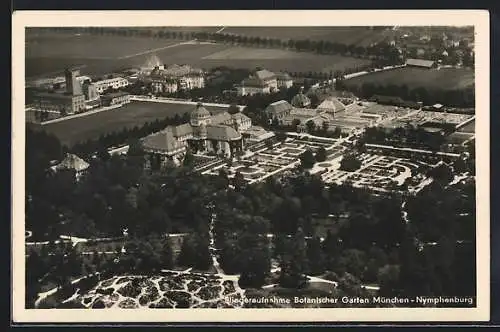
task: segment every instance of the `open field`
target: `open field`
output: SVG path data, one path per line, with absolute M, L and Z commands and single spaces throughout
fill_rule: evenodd
M 38 35 L 27 33 L 26 46 L 26 58 L 39 57 L 78 58 L 83 56 L 89 59 L 113 59 L 131 54 L 130 55 L 179 43 L 181 41 L 159 39 L 135 37 L 111 36 L 101 36 L 86 34 L 75 35 L 73 34 L 44 34 Z M 121 47 L 114 47 L 119 44 Z
M 344 27 L 225 27 L 221 33 L 230 33 L 243 36 L 271 38 L 300 40 L 301 39 L 320 40 L 348 44 L 352 44 L 358 46 L 366 46 L 384 40 L 384 38 L 392 36 L 392 30 L 372 30 L 367 27 L 349 27 Z
M 365 83 L 371 83 L 377 85 L 387 85 L 391 84 L 400 85 L 406 84 L 409 88 L 425 87 L 429 89 L 437 88 L 449 90 L 454 89 L 460 89 L 472 86 L 474 83 L 474 72 L 472 69 L 460 68 L 443 68 L 439 70 L 430 69 L 424 69 L 409 67 L 405 67 L 392 70 L 377 72 L 352 78 L 345 81 L 346 85 L 356 85 L 360 86 Z
M 474 133 L 464 132 L 457 131 L 457 132 L 450 134 L 452 135 L 447 136 L 446 141 L 449 144 L 462 144 L 467 141 L 474 137 Z
M 459 132 L 470 133 L 475 133 L 475 119 L 459 129 Z
M 93 114 L 60 122 L 43 125 L 42 128 L 48 132 L 53 134 L 59 138 L 63 144 L 70 146 L 85 140 L 98 138 L 100 135 L 136 126 L 140 126 L 147 122 L 151 122 L 157 119 L 163 119 L 167 117 L 172 117 L 176 114 L 182 115 L 186 112 L 190 112 L 194 107 L 193 105 L 146 102 L 141 102 L 135 101 L 120 108 Z M 206 106 L 207 110 L 216 113 L 226 109 L 223 108 L 217 108 Z
M 187 64 L 207 69 L 218 66 L 227 66 L 252 69 L 259 66 L 275 71 L 332 71 L 339 70 L 369 63 L 369 60 L 333 55 L 324 55 L 302 52 L 296 52 L 277 49 L 269 49 L 251 48 L 219 44 L 207 44 L 187 43 L 186 41 L 137 37 L 101 36 L 81 35 L 73 37 L 67 33 L 45 33 L 40 37 L 29 37 L 26 46 L 26 77 L 33 77 L 60 74 L 65 67 L 72 66 L 80 66 L 82 74 L 91 75 L 100 75 L 129 67 L 143 66 L 154 53 L 165 64 Z

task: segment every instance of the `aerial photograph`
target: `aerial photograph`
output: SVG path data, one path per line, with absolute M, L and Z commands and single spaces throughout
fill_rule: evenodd
M 60 27 L 26 27 L 25 32 L 25 227 L 25 309 L 112 309 L 251 308 L 477 308 L 476 244 L 475 73 L 475 26 L 248 26 Z

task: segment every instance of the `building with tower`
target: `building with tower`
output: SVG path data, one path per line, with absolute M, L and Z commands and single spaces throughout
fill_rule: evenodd
M 85 97 L 82 91 L 82 88 L 77 78 L 79 74 L 79 70 L 75 69 L 65 69 L 65 89 L 62 91 L 52 91 L 36 93 L 33 98 L 34 100 L 33 106 L 41 111 L 57 113 L 62 114 L 60 115 L 72 114 L 84 111 L 86 110 L 85 101 Z
M 200 102 L 190 114 L 190 122 L 176 126 L 168 126 L 163 130 L 148 136 L 141 140 L 141 144 L 148 156 L 149 163 L 158 167 L 164 167 L 169 164 L 178 165 L 182 162 L 187 151 L 189 149 L 195 153 L 202 153 L 215 154 L 221 157 L 230 158 L 236 154 L 243 152 L 245 134 L 253 128 L 250 118 L 241 113 L 231 114 L 224 112 L 212 115 Z

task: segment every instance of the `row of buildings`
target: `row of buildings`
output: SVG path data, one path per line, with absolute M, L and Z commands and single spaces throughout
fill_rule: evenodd
M 82 112 L 98 107 L 103 106 L 122 105 L 130 102 L 130 97 L 128 93 L 122 91 L 106 93 L 109 88 L 116 89 L 122 88 L 128 85 L 128 81 L 122 77 L 93 82 L 86 76 L 80 76 L 79 70 L 75 69 L 66 69 L 64 85 L 60 83 L 52 86 L 50 90 L 36 92 L 33 96 L 33 106 L 39 111 L 58 113 L 62 115 L 71 114 Z

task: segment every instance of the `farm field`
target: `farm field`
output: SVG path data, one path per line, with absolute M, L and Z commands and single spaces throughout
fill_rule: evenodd
M 310 53 L 289 51 L 278 49 L 270 49 L 252 48 L 218 44 L 188 42 L 184 41 L 138 37 L 104 36 L 79 35 L 74 38 L 68 37 L 69 33 L 44 33 L 43 35 L 28 38 L 26 49 L 26 77 L 33 77 L 60 74 L 67 66 L 79 66 L 84 75 L 100 75 L 129 67 L 135 67 L 144 65 L 149 57 L 155 55 L 166 64 L 186 64 L 207 69 L 218 66 L 228 66 L 240 68 L 253 68 L 260 66 L 275 71 L 303 71 L 325 72 L 340 70 L 369 63 L 369 60 L 335 55 L 322 55 Z
M 151 122 L 157 119 L 163 119 L 167 117 L 172 117 L 176 114 L 182 115 L 186 112 L 190 112 L 194 107 L 193 105 L 179 104 L 172 104 L 134 101 L 120 108 L 93 114 L 60 122 L 53 123 L 41 126 L 46 131 L 53 134 L 59 138 L 63 144 L 70 146 L 82 141 L 98 138 L 100 135 L 136 126 L 140 126 L 147 122 Z M 225 110 L 224 108 L 217 108 L 206 106 L 208 110 L 215 113 Z
M 460 89 L 473 86 L 474 82 L 474 72 L 472 69 L 460 68 L 443 68 L 439 70 L 433 70 L 407 67 L 391 70 L 372 73 L 345 80 L 345 84 L 350 85 L 356 85 L 360 86 L 365 83 L 370 83 L 378 85 L 387 85 L 391 84 L 400 85 L 406 84 L 409 88 L 424 87 L 431 89 L 435 88 L 451 90 L 452 89 Z
M 26 33 L 26 52 L 25 56 L 28 58 L 35 57 L 43 57 L 78 58 L 83 56 L 89 59 L 113 59 L 171 45 L 181 42 L 182 41 L 149 38 L 116 36 L 81 34 L 57 33 L 44 33 L 40 34 L 30 33 Z M 120 47 L 113 47 L 116 45 L 120 45 Z
M 342 27 L 335 27 L 225 27 L 221 33 L 227 33 L 246 36 L 257 37 L 300 40 L 301 39 L 320 40 L 348 44 L 352 44 L 358 46 L 368 46 L 372 43 L 380 42 L 395 33 L 391 30 L 372 30 L 367 27 L 350 27 L 346 26 Z

